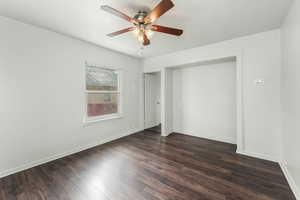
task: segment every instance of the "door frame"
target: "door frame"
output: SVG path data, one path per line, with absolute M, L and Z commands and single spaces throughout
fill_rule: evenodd
M 195 66 L 198 64 L 203 63 L 212 62 L 220 60 L 225 60 L 229 58 L 234 58 L 236 62 L 236 109 L 236 116 L 237 124 L 236 122 L 237 134 L 237 148 L 236 153 L 243 153 L 245 150 L 245 144 L 244 121 L 244 102 L 243 79 L 243 50 L 238 50 L 229 53 L 225 53 L 222 55 L 218 55 L 210 56 L 200 59 L 195 62 L 191 63 L 185 63 L 175 66 L 156 67 L 154 71 L 147 71 L 147 69 L 144 69 L 144 73 L 160 72 L 161 76 L 161 112 L 162 136 L 167 136 L 173 131 L 170 129 L 167 130 L 165 120 L 163 119 L 167 119 L 166 115 L 168 112 L 168 106 L 164 106 L 169 102 L 165 102 L 167 93 L 166 90 L 166 72 L 173 69 L 182 67 Z M 172 120 L 171 118 L 167 120 Z
M 161 82 L 160 86 L 160 90 L 159 92 L 161 93 L 160 97 L 161 95 L 160 104 L 160 121 L 161 121 L 160 123 L 162 124 L 162 94 L 163 94 L 162 91 L 162 75 L 161 71 L 158 71 L 154 72 L 147 72 L 143 73 L 143 113 L 144 111 L 143 120 L 143 128 L 144 130 L 148 128 L 150 128 L 146 126 L 146 83 L 145 85 L 146 78 L 146 74 L 157 73 L 160 77 L 160 82 Z

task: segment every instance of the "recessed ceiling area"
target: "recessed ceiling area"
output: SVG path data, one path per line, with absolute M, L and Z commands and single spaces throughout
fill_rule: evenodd
M 213 43 L 238 37 L 274 29 L 279 28 L 292 0 L 193 0 L 173 0 L 175 6 L 155 23 L 160 25 L 183 29 L 184 33 L 181 37 L 171 36 L 161 33 L 155 33 L 151 41 L 151 45 L 144 47 L 138 42 L 131 32 L 112 38 L 106 36 L 106 34 L 131 26 L 131 24 L 100 9 L 100 5 L 108 5 L 125 13 L 130 16 L 134 16 L 139 11 L 150 11 L 160 0 L 63 0 L 28 0 L 24 1 L 18 0 L 2 0 L 0 3 L 0 15 L 45 28 L 86 41 L 136 57 L 150 57 Z

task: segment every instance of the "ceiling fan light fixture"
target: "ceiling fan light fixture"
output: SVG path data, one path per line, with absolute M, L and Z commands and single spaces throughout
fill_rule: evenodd
M 140 32 L 139 28 L 137 27 L 135 27 L 133 31 L 134 36 L 138 37 L 138 36 Z
M 151 25 L 139 24 L 137 25 L 136 25 L 133 31 L 134 36 L 137 37 L 138 41 L 142 43 L 144 43 L 144 34 L 146 35 L 148 39 L 152 38 L 152 37 L 154 33 L 151 29 L 152 29 L 152 26 Z
M 144 42 L 144 35 L 142 31 L 139 31 L 138 36 L 138 41 L 142 43 Z
M 148 38 L 151 39 L 153 37 L 154 33 L 152 30 L 146 30 L 145 32 Z

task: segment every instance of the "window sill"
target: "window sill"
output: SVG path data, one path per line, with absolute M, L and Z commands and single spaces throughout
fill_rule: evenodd
M 115 115 L 111 116 L 108 116 L 103 118 L 93 119 L 87 119 L 85 118 L 83 122 L 84 126 L 87 126 L 97 123 L 104 121 L 112 120 L 117 119 L 123 118 L 123 116 L 121 115 Z

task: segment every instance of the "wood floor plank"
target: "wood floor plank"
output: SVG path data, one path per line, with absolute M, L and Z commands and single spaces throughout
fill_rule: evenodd
M 296 200 L 280 168 L 277 163 L 236 154 L 236 145 L 174 133 L 166 138 L 152 130 L 146 130 L 85 151 L 80 152 L 10 176 L 0 179 L 0 200 Z

